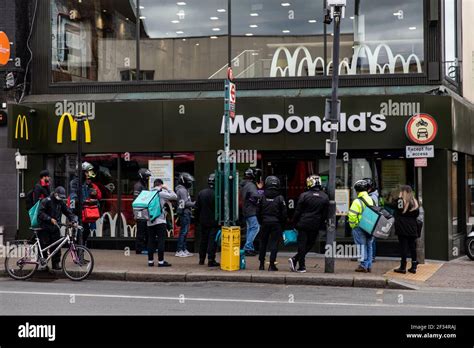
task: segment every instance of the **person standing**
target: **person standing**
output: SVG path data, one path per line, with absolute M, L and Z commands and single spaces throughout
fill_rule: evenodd
M 245 256 L 255 256 L 257 253 L 254 248 L 254 241 L 259 231 L 260 227 L 257 217 L 257 207 L 259 196 L 257 189 L 262 187 L 261 182 L 256 183 L 256 171 L 249 167 L 245 172 L 245 178 L 240 184 L 240 191 L 242 203 L 242 214 L 246 222 L 246 242 L 244 246 Z
M 201 230 L 199 254 L 199 264 L 204 265 L 207 253 L 209 267 L 216 267 L 221 265 L 215 260 L 216 254 L 217 244 L 215 240 L 219 225 L 215 217 L 215 196 L 214 192 L 215 180 L 215 174 L 213 173 L 208 176 L 208 187 L 199 192 L 196 200 L 195 209 L 195 215 L 201 226 Z
M 180 222 L 180 231 L 177 246 L 176 257 L 189 257 L 194 255 L 187 250 L 186 239 L 189 229 L 191 222 L 191 210 L 194 206 L 195 202 L 192 202 L 189 191 L 194 181 L 194 177 L 188 173 L 184 172 L 179 175 L 178 182 L 178 186 L 176 187 L 176 191 L 178 202 L 178 207 L 177 211 Z
M 136 245 L 135 250 L 136 254 L 141 254 L 145 249 L 147 245 L 147 238 L 148 234 L 147 229 L 147 219 L 137 219 L 136 222 L 137 229 L 136 230 Z M 147 168 L 141 168 L 138 172 L 139 180 L 135 183 L 133 191 L 133 199 L 135 200 L 140 194 L 143 190 L 147 190 L 149 185 L 148 181 L 152 174 Z
M 407 271 L 415 274 L 417 270 L 417 264 L 416 239 L 419 238 L 418 231 L 418 226 L 417 219 L 420 213 L 419 204 L 415 198 L 412 188 L 407 185 L 403 185 L 400 189 L 399 197 L 397 201 L 397 206 L 395 212 L 395 232 L 399 240 L 401 255 L 400 267 L 394 270 L 395 272 L 404 274 L 406 273 L 407 259 L 410 253 L 411 259 L 411 268 Z
M 152 190 L 154 191 L 158 191 L 160 201 L 160 205 L 162 208 L 161 215 L 152 221 L 147 221 L 148 243 L 148 267 L 154 267 L 154 251 L 158 249 L 158 267 L 169 267 L 172 265 L 164 260 L 165 239 L 167 231 L 166 218 L 166 212 L 163 208 L 166 202 L 176 200 L 177 196 L 174 192 L 166 187 L 161 179 L 155 179 Z
M 296 255 L 288 260 L 290 265 L 290 271 L 303 273 L 306 273 L 305 258 L 306 254 L 311 250 L 318 236 L 319 230 L 323 229 L 328 216 L 329 199 L 327 194 L 322 191 L 322 184 L 320 176 L 314 175 L 310 175 L 306 180 L 307 191 L 303 193 L 299 196 L 293 219 L 294 226 L 298 232 L 297 243 L 298 247 L 298 251 Z M 296 267 L 299 262 L 299 268 Z
M 51 193 L 50 188 L 50 174 L 48 170 L 42 170 L 39 175 L 40 179 L 35 185 L 33 191 L 33 192 L 32 206 L 34 206 L 38 201 L 43 199 L 49 197 Z
M 257 206 L 257 214 L 261 227 L 260 236 L 261 240 L 259 258 L 260 263 L 259 270 L 264 270 L 267 245 L 269 245 L 270 253 L 270 263 L 268 271 L 279 271 L 275 264 L 278 250 L 278 244 L 282 237 L 283 225 L 286 221 L 287 217 L 287 210 L 284 197 L 280 193 L 280 180 L 274 176 L 268 176 L 265 181 L 264 189 L 264 193 Z
M 366 178 L 362 180 L 366 180 L 368 184 L 368 193 L 374 204 L 374 206 L 379 206 L 379 192 L 378 192 L 376 183 L 370 178 Z M 376 238 L 373 238 L 373 246 L 372 244 L 373 251 L 373 255 L 372 262 L 375 262 L 376 254 Z
M 357 194 L 357 198 L 352 203 L 348 213 L 348 218 L 351 229 L 352 227 L 352 232 L 355 244 L 359 247 L 360 253 L 359 265 L 355 271 L 364 273 L 371 272 L 373 255 L 373 249 L 372 249 L 374 237 L 362 230 L 359 226 L 363 210 L 365 209 L 366 205 L 373 206 L 373 202 L 368 193 L 368 182 L 365 180 L 357 180 L 354 185 L 354 189 Z
M 72 222 L 77 223 L 77 218 L 67 206 L 64 201 L 66 198 L 66 192 L 63 187 L 59 186 L 46 198 L 41 201 L 38 218 L 41 230 L 38 233 L 38 237 L 40 241 L 42 248 L 44 248 L 52 244 L 61 238 L 58 222 L 60 222 L 63 213 Z M 61 251 L 59 250 L 52 258 L 52 270 L 60 270 Z

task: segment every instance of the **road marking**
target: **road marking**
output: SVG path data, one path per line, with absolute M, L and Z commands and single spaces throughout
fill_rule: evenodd
M 276 304 L 285 304 L 290 305 L 297 304 L 301 305 L 340 306 L 367 307 L 376 307 L 395 308 L 399 309 L 404 308 L 434 309 L 447 310 L 459 310 L 474 311 L 472 307 L 431 306 L 407 304 L 399 305 L 394 305 L 383 303 L 355 303 L 333 302 L 319 302 L 303 301 L 288 303 L 288 301 L 268 300 L 235 299 L 199 298 L 185 297 L 184 301 L 209 302 L 249 303 Z M 89 297 L 119 299 L 136 299 L 159 300 L 179 301 L 183 298 L 177 297 L 143 296 L 103 294 L 74 293 L 75 297 Z M 65 296 L 69 297 L 73 292 L 68 293 L 50 292 L 37 292 L 15 291 L 0 291 L 0 294 L 29 295 L 50 296 Z

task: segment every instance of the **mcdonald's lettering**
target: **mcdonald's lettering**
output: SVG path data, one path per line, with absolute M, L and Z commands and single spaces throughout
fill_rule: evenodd
M 78 122 L 74 119 L 72 115 L 68 113 L 64 113 L 61 117 L 58 125 L 57 134 L 57 143 L 59 144 L 63 143 L 64 123 L 66 118 L 68 119 L 70 127 L 71 141 L 77 141 Z M 89 120 L 86 119 L 84 122 L 85 136 L 85 143 L 91 143 L 91 133 Z
M 28 127 L 28 123 L 27 119 L 25 115 L 19 115 L 17 116 L 15 134 L 15 139 L 22 138 L 24 138 L 24 133 L 25 135 L 25 139 L 29 141 Z

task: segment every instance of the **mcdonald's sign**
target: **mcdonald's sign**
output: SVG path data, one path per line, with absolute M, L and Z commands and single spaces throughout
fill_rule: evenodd
M 26 138 L 24 139 L 29 140 L 29 136 L 28 123 L 27 119 L 25 115 L 19 115 L 17 116 L 15 134 L 15 139 L 22 138 Z
M 60 118 L 57 130 L 57 143 L 59 144 L 63 143 L 64 123 L 66 118 L 69 122 L 71 135 L 71 141 L 77 141 L 78 122 L 74 119 L 72 115 L 68 113 L 64 113 Z M 83 123 L 84 123 L 85 135 L 85 143 L 91 143 L 91 132 L 89 120 L 86 119 Z

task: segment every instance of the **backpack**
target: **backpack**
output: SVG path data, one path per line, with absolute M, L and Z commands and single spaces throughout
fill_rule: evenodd
M 135 200 L 133 201 L 132 206 L 135 220 L 147 220 L 152 221 L 161 215 L 162 209 L 159 195 L 159 191 L 154 190 L 152 191 L 143 190 Z
M 31 228 L 39 228 L 40 226 L 38 217 L 39 215 L 40 208 L 41 202 L 43 200 L 38 200 L 35 205 L 28 210 L 28 212 L 30 219 L 31 224 Z
M 388 211 L 381 207 L 375 206 L 376 205 L 370 206 L 362 196 L 358 199 L 364 203 L 365 207 L 362 212 L 360 221 L 359 226 L 362 230 L 371 236 L 382 239 L 388 239 L 393 229 L 395 219 Z
M 34 188 L 27 192 L 25 199 L 26 207 L 27 211 L 28 211 L 35 205 L 34 192 Z

